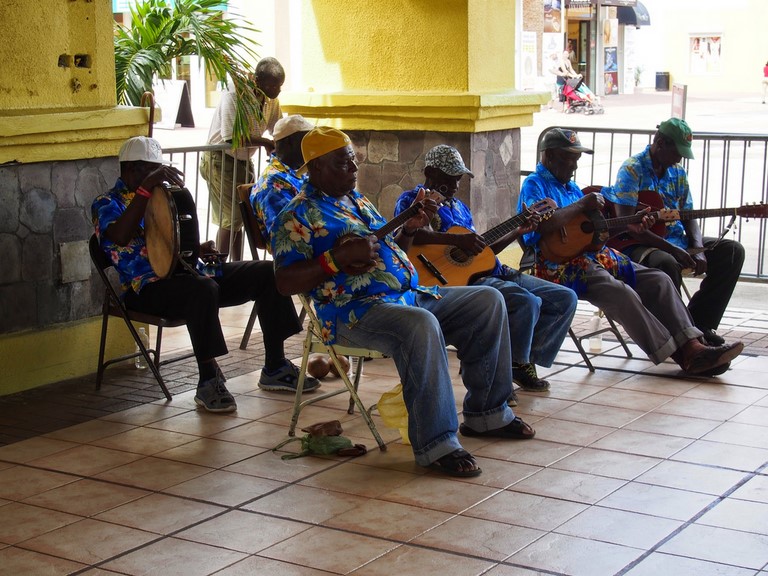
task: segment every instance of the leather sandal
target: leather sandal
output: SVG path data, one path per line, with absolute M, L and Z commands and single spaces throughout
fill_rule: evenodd
M 479 476 L 482 472 L 473 456 L 465 450 L 461 449 L 457 449 L 452 452 L 440 458 L 427 467 L 438 471 L 450 476 L 459 477 L 474 477 Z M 470 469 L 466 469 L 469 465 Z
M 526 423 L 519 417 L 515 417 L 514 420 L 503 427 L 484 431 L 477 431 L 462 423 L 459 428 L 460 433 L 464 436 L 471 437 L 490 437 L 512 439 L 522 439 L 520 440 L 532 439 L 535 435 L 535 431 L 531 426 Z

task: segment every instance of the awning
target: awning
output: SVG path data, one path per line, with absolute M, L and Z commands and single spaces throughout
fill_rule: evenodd
M 637 27 L 646 25 L 650 25 L 650 17 L 646 7 L 638 0 L 637 1 L 635 6 L 618 7 L 617 10 L 619 24 L 636 26 Z

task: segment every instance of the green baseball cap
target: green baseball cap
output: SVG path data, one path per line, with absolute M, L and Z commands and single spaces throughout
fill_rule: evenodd
M 673 141 L 679 154 L 684 157 L 690 159 L 694 158 L 692 147 L 692 133 L 690 128 L 684 120 L 677 118 L 670 118 L 657 126 L 659 132 L 668 138 Z

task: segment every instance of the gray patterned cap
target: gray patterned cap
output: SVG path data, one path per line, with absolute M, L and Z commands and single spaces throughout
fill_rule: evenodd
M 446 145 L 438 145 L 428 151 L 425 156 L 425 166 L 435 167 L 450 176 L 460 176 L 467 173 L 470 177 L 474 177 L 473 173 L 466 167 L 458 150 L 452 146 Z

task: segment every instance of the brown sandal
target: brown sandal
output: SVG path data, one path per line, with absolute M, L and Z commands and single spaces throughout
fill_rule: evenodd
M 503 427 L 480 432 L 473 429 L 465 424 L 461 424 L 459 430 L 463 436 L 472 437 L 489 437 L 513 439 L 532 439 L 535 435 L 535 431 L 531 426 L 526 423 L 519 417 L 515 417 L 514 420 Z
M 473 456 L 463 449 L 457 449 L 452 452 L 440 458 L 429 465 L 429 468 L 439 471 L 447 475 L 457 477 L 474 477 L 479 476 L 482 472 Z M 465 469 L 467 464 L 473 468 L 467 470 Z

